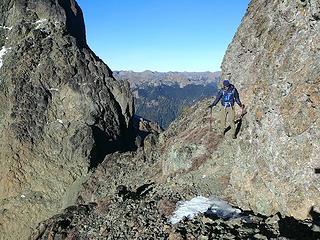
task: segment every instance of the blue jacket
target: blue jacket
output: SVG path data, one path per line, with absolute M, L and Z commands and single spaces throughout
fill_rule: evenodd
M 239 94 L 236 88 L 231 84 L 227 90 L 221 89 L 219 91 L 217 95 L 215 100 L 214 101 L 210 106 L 212 107 L 216 106 L 219 101 L 221 100 L 221 102 L 222 106 L 226 106 L 227 107 L 231 105 L 232 106 L 234 106 L 235 102 L 240 106 L 242 106 L 242 104 L 239 97 Z M 224 94 L 232 92 L 233 90 L 233 99 L 231 99 L 230 104 L 225 104 L 224 99 Z

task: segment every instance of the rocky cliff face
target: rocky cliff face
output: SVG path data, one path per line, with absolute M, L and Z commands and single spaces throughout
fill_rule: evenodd
M 320 25 L 318 1 L 277 1 L 253 0 L 250 5 L 241 25 L 226 54 L 223 65 L 223 76 L 231 79 L 238 88 L 243 101 L 247 106 L 248 113 L 237 124 L 239 132 L 238 139 L 231 139 L 229 131 L 223 138 L 217 117 L 219 107 L 215 108 L 211 116 L 207 107 L 213 99 L 200 102 L 188 109 L 158 138 L 154 136 L 145 139 L 145 147 L 134 153 L 108 155 L 104 161 L 82 186 L 77 200 L 77 204 L 85 204 L 66 209 L 64 214 L 58 215 L 40 224 L 33 235 L 34 239 L 104 238 L 207 239 L 247 238 L 254 239 L 319 239 L 319 206 L 320 192 L 319 177 L 314 170 L 319 168 L 318 157 L 320 153 L 319 90 L 320 83 L 319 66 L 319 42 Z M 242 208 L 266 215 L 274 215 L 269 218 L 249 214 L 250 223 L 238 219 L 235 224 L 220 220 L 212 222 L 205 215 L 192 221 L 185 220 L 176 225 L 168 225 L 168 219 L 173 212 L 178 201 L 192 198 L 197 195 L 208 196 L 216 196 Z M 302 222 L 284 215 L 310 220 Z
M 163 141 L 169 150 L 164 150 L 164 168 L 167 174 L 173 176 L 175 182 L 189 189 L 202 189 L 200 192 L 220 195 L 241 207 L 265 214 L 281 213 L 299 218 L 307 218 L 312 206 L 319 206 L 320 193 L 319 176 L 315 174 L 315 169 L 319 168 L 320 141 L 320 113 L 319 109 L 320 97 L 320 21 L 319 17 L 320 9 L 319 1 L 275 1 L 255 0 L 251 3 L 239 29 L 228 49 L 222 66 L 224 78 L 230 78 L 238 88 L 243 102 L 248 106 L 248 113 L 244 118 L 238 139 L 233 141 L 223 140 L 216 135 L 218 121 L 214 122 L 212 136 L 208 131 L 208 120 L 204 120 L 206 103 L 201 103 L 195 106 L 168 130 Z
M 50 216 L 61 208 L 73 203 L 74 199 L 73 193 L 90 168 L 101 162 L 106 154 L 124 147 L 124 136 L 128 134 L 129 120 L 133 111 L 133 101 L 128 85 L 114 79 L 111 71 L 90 49 L 86 44 L 84 23 L 81 10 L 74 0 L 44 0 L 38 1 L 16 0 L 5 0 L 0 3 L 0 197 L 0 239 L 25 239 L 31 229 L 38 222 Z
M 240 146 L 250 143 L 247 148 L 242 148 L 238 155 L 239 163 L 249 166 L 240 176 L 234 175 L 231 180 L 236 191 L 240 193 L 237 203 L 250 206 L 258 211 L 268 213 L 278 211 L 301 218 L 307 217 L 310 206 L 320 205 L 320 186 L 319 177 L 315 173 L 315 169 L 319 167 L 320 144 L 319 140 L 320 132 L 320 36 L 320 2 L 316 0 L 308 1 L 253 1 L 233 41 L 229 47 L 222 66 L 224 76 L 230 75 L 240 88 L 245 102 L 248 106 L 247 126 L 242 138 L 244 142 Z M 247 184 L 242 184 L 245 179 Z

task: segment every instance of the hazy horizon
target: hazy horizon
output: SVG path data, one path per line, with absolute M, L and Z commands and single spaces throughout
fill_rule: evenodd
M 121 71 L 140 73 L 145 72 L 149 72 L 166 73 L 171 73 L 169 72 L 176 73 L 207 73 L 205 72 L 216 73 L 221 72 L 220 70 L 218 71 L 171 71 L 173 70 L 169 71 L 160 71 L 147 69 L 142 71 L 126 70 L 116 70 L 116 69 L 114 70 L 112 69 L 113 72 L 121 72 Z

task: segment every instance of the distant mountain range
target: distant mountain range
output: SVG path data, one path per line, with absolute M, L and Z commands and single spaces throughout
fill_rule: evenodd
M 160 72 L 147 70 L 142 72 L 126 71 L 114 71 L 113 74 L 115 78 L 124 80 L 128 80 L 130 83 L 132 88 L 144 86 L 152 86 L 167 85 L 169 86 L 178 84 L 181 88 L 182 87 L 192 84 L 197 85 L 207 85 L 217 81 L 220 78 L 221 72 L 208 72 L 210 71 L 204 72 Z
M 158 122 L 162 127 L 166 128 L 178 115 L 185 106 L 189 106 L 196 102 L 208 97 L 215 95 L 217 91 L 217 83 L 220 78 L 220 72 L 156 72 L 147 70 L 143 72 L 123 71 L 114 71 L 113 75 L 116 79 L 129 81 L 135 98 L 136 115 L 137 114 L 150 120 Z

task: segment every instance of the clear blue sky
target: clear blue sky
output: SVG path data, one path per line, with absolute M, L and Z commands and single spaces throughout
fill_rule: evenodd
M 77 0 L 84 13 L 88 44 L 97 55 L 113 70 L 126 70 L 141 71 L 145 70 L 162 71 L 219 71 L 225 50 L 233 37 L 250 1 L 246 0 L 159 0 Z

